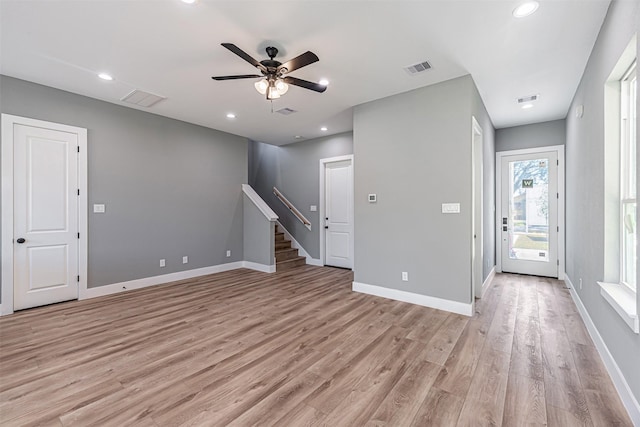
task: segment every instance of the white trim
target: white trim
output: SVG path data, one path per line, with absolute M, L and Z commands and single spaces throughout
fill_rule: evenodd
M 270 265 L 261 264 L 249 261 L 242 261 L 242 268 L 245 268 L 249 269 L 266 273 L 275 273 L 276 271 L 276 264 Z
M 268 220 L 272 222 L 278 220 L 279 218 L 278 216 L 255 191 L 250 185 L 246 184 L 242 184 L 242 189 L 244 193 L 254 204 L 263 214 Z
M 495 177 L 496 195 L 496 273 L 502 273 L 501 247 L 502 225 L 501 223 L 502 201 L 501 191 L 502 183 L 501 175 L 502 171 L 502 157 L 508 156 L 519 155 L 534 154 L 548 152 L 556 152 L 558 163 L 558 186 L 557 190 L 559 194 L 557 210 L 557 223 L 559 228 L 557 248 L 559 261 L 557 273 L 559 280 L 563 280 L 565 276 L 565 169 L 565 162 L 564 151 L 565 147 L 562 145 L 549 146 L 496 152 L 496 173 Z
M 348 160 L 351 161 L 352 172 L 355 170 L 354 157 L 354 154 L 345 155 L 328 158 L 319 159 L 319 222 L 318 227 L 319 231 L 320 253 L 319 264 L 317 265 L 324 266 L 325 264 L 325 251 L 324 218 L 326 218 L 325 211 L 325 171 L 327 163 L 331 163 Z M 355 224 L 353 223 L 350 253 L 352 264 L 355 267 L 354 250 L 354 244 Z M 355 209 L 355 202 L 354 173 L 352 173 L 352 180 L 351 185 L 354 190 L 352 193 L 354 197 L 354 203 L 352 203 L 352 209 Z M 352 210 L 352 218 L 355 222 L 355 216 Z
M 352 291 L 358 292 L 410 303 L 451 312 L 471 317 L 474 311 L 474 307 L 473 303 L 463 303 L 404 291 L 373 285 L 353 281 L 352 284 Z
M 78 287 L 79 295 L 87 286 L 88 232 L 88 191 L 87 130 L 83 128 L 6 114 L 2 114 L 1 162 L 2 200 L 1 198 L 2 212 L 1 226 L 2 232 L 2 283 L 1 287 L 2 309 L 0 315 L 5 315 L 13 313 L 13 300 L 14 262 L 13 258 L 14 198 L 14 178 L 13 149 L 14 125 L 19 124 L 56 130 L 76 134 L 80 151 L 78 155 L 78 187 L 80 191 L 78 202 L 78 230 L 80 234 L 78 245 L 78 272 L 80 276 Z
M 472 209 L 471 224 L 472 235 L 471 242 L 471 252 L 472 256 L 471 269 L 471 296 L 472 302 L 476 297 L 480 297 L 484 291 L 481 284 L 480 295 L 476 295 L 476 288 L 482 280 L 482 273 L 484 262 L 484 255 L 483 202 L 484 198 L 483 183 L 483 178 L 484 152 L 483 148 L 484 142 L 483 130 L 474 116 L 472 116 L 471 144 L 472 160 L 472 175 L 471 179 L 472 195 L 471 205 Z M 479 160 L 479 171 L 476 170 L 476 165 Z M 476 182 L 476 174 L 479 178 L 479 182 Z M 479 159 L 476 157 L 479 149 Z M 479 137 L 479 143 L 477 140 L 476 135 Z M 479 188 L 479 194 L 476 192 Z
M 640 404 L 631 390 L 625 378 L 599 332 L 582 302 L 566 272 L 563 279 L 568 285 L 569 290 L 573 300 L 577 307 L 582 319 L 585 324 L 603 362 L 625 407 L 628 412 L 633 424 L 640 427 Z
M 202 276 L 244 268 L 270 273 L 275 272 L 275 266 L 269 266 L 246 261 L 235 262 L 200 268 L 144 278 L 86 289 L 80 296 L 81 300 L 119 293 L 135 289 L 139 289 L 162 284 L 199 277 Z
M 597 282 L 601 289 L 601 294 L 604 298 L 614 309 L 631 329 L 637 334 L 640 332 L 639 323 L 637 312 L 636 299 L 636 293 L 625 285 L 616 283 Z
M 491 270 L 487 277 L 484 281 L 482 287 L 481 296 L 479 297 L 483 298 L 492 281 L 495 276 L 496 272 L 496 268 L 494 264 Z
M 285 238 L 291 241 L 291 246 L 299 251 L 299 255 L 306 257 L 306 263 L 309 265 L 319 266 L 323 266 L 322 260 L 311 257 L 302 246 L 278 220 L 277 223 L 278 225 L 285 235 Z

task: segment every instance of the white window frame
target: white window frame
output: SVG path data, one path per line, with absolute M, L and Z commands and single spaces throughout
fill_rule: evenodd
M 620 215 L 619 219 L 620 241 L 620 283 L 627 287 L 635 293 L 638 286 L 626 281 L 627 262 L 637 263 L 636 259 L 628 260 L 626 256 L 627 252 L 625 234 L 625 207 L 631 205 L 637 205 L 636 192 L 635 186 L 637 170 L 636 158 L 637 140 L 635 125 L 637 86 L 637 60 L 633 62 L 620 80 L 621 99 L 620 112 L 620 156 Z

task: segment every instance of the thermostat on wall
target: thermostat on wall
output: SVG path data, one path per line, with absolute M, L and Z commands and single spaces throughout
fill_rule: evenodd
M 368 202 L 371 203 L 376 203 L 377 201 L 377 195 L 375 194 L 369 194 L 368 197 Z

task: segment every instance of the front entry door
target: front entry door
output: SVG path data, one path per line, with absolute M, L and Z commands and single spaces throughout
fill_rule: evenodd
M 353 245 L 353 167 L 352 160 L 343 160 L 325 164 L 325 265 L 353 269 L 352 249 Z
M 78 202 L 78 134 L 58 130 L 13 123 L 14 183 L 14 228 L 13 233 L 14 277 L 13 290 L 14 310 L 23 309 L 78 298 L 79 251 Z
M 499 217 L 501 234 L 501 264 L 503 272 L 518 273 L 558 278 L 558 157 L 556 151 L 503 156 L 501 166 L 501 212 Z

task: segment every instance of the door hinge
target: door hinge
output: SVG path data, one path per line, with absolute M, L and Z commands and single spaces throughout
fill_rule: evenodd
M 80 193 L 80 191 L 78 188 L 77 190 L 77 194 L 79 197 Z
M 559 166 L 559 160 L 557 160 L 557 166 Z
M 78 274 L 77 278 L 77 282 L 81 281 L 80 280 L 80 276 Z
M 77 151 L 79 154 L 80 150 L 80 148 L 78 145 L 77 147 Z
M 559 266 L 559 260 L 557 260 L 557 266 Z
M 557 232 L 559 232 L 559 226 L 557 226 Z
M 557 199 L 559 199 L 559 193 L 557 193 Z
M 80 239 L 80 234 L 78 231 L 77 236 L 77 238 Z

